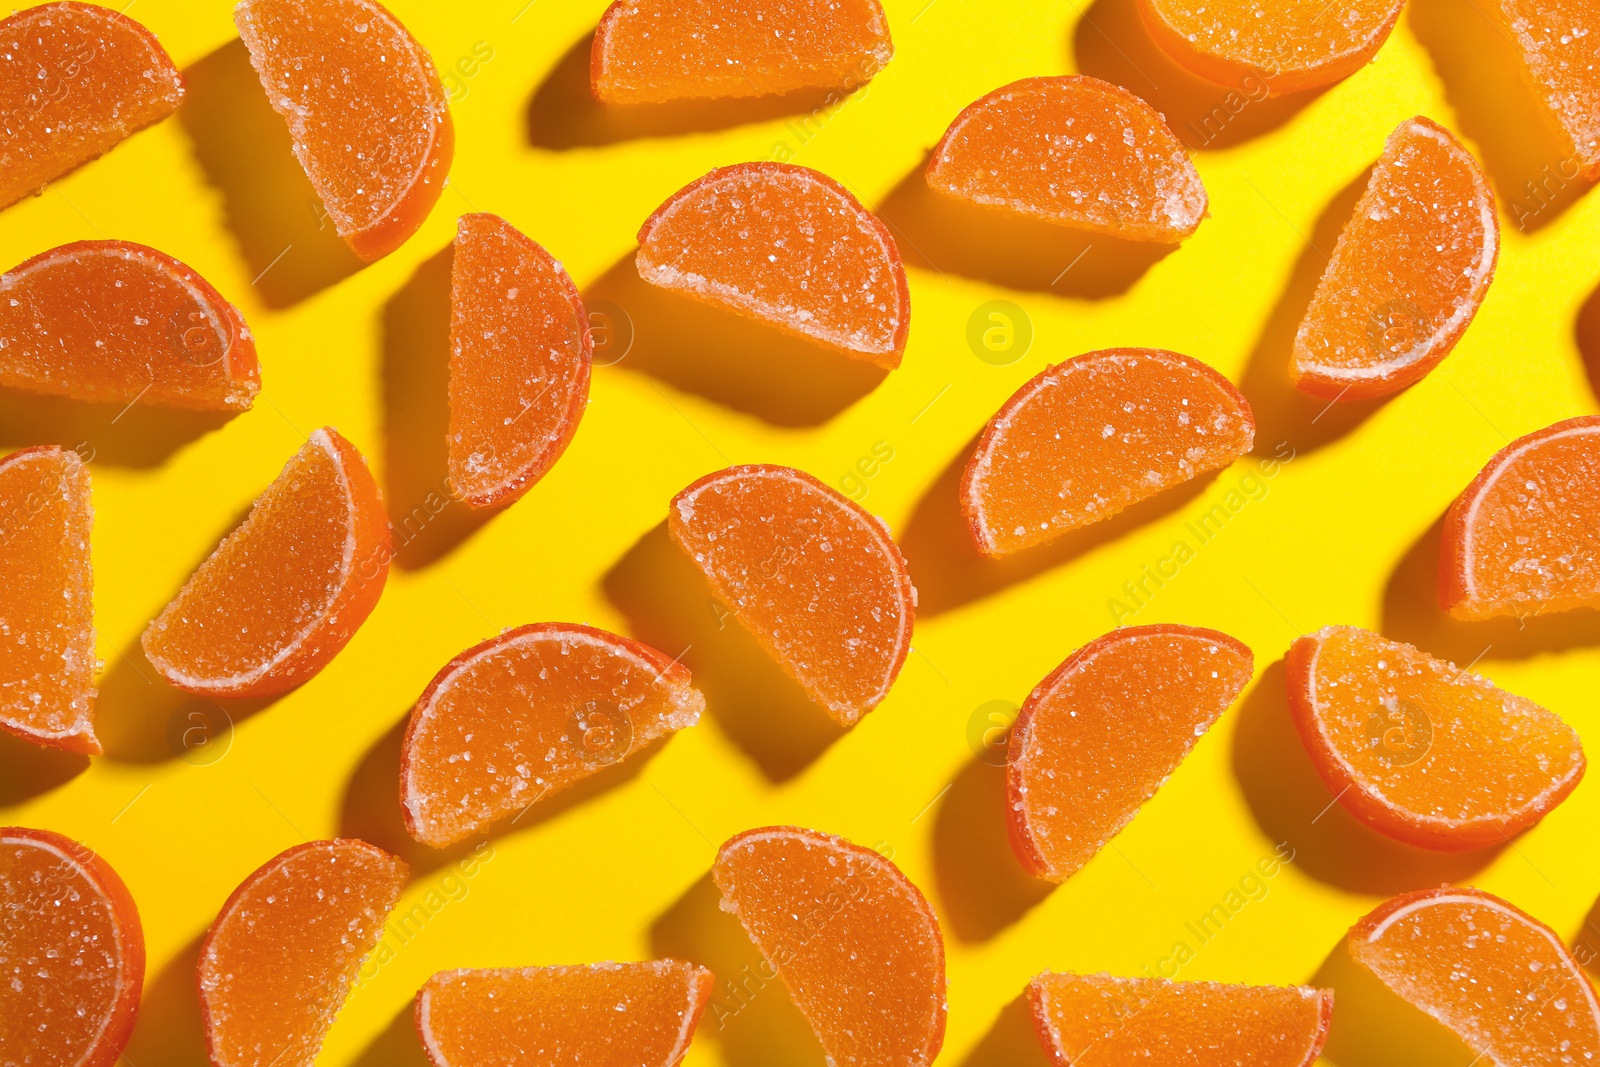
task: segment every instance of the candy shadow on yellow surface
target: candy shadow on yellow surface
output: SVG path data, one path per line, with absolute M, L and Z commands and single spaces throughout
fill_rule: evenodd
M 935 878 L 941 909 L 951 931 L 961 942 L 985 942 L 1017 921 L 1055 889 L 1054 884 L 1032 876 L 1023 869 L 1010 846 L 1006 817 L 1006 769 L 974 758 L 957 775 L 939 807 L 934 829 Z
M 0 388 L 0 452 L 36 445 L 55 445 L 78 452 L 88 462 L 112 466 L 142 469 L 160 466 L 180 448 L 223 426 L 235 416 L 227 412 L 202 412 L 143 405 L 85 403 L 62 397 L 40 395 L 19 390 Z
M 100 695 L 97 701 L 97 729 L 108 760 L 125 763 L 155 763 L 181 757 L 218 738 L 218 712 L 226 716 L 230 732 L 247 718 L 275 704 L 294 690 L 268 697 L 241 699 L 214 699 L 185 692 L 170 685 L 148 660 L 138 639 L 125 646 L 99 684 Z
M 431 1062 L 423 1048 L 415 1025 L 415 1001 L 406 1001 L 387 1026 L 361 1053 L 353 1062 L 353 1067 L 431 1067 Z
M 1592 982 L 1600 979 L 1600 899 L 1597 900 L 1585 917 L 1582 925 L 1572 940 L 1572 950 L 1574 957 L 1585 969 Z
M 1346 940 L 1341 939 L 1308 984 L 1334 990 L 1335 1002 L 1329 1038 L 1322 1057 L 1339 1067 L 1470 1067 L 1481 1060 L 1447 1028 L 1397 995 L 1350 956 Z
M 1052 1067 L 1052 1061 L 1041 1044 L 1025 990 L 1004 1007 L 989 1030 L 962 1062 L 962 1067 Z
M 0 730 L 0 808 L 16 805 L 48 793 L 68 783 L 90 767 L 90 757 L 34 744 Z
M 1596 397 L 1600 399 L 1600 288 L 1596 288 L 1585 301 L 1580 310 L 1575 323 L 1575 335 L 1577 346 L 1584 363 L 1591 389 Z
M 153 978 L 147 979 L 136 1026 L 120 1062 L 161 1067 L 209 1067 L 196 976 L 203 933 L 181 949 Z

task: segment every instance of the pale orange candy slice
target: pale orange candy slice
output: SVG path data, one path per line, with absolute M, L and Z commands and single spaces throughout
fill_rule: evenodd
M 271 104 L 287 122 L 296 155 L 339 233 L 362 260 L 373 261 L 398 248 L 415 232 L 440 196 L 453 154 L 454 134 L 444 89 L 429 54 L 388 10 L 373 0 L 239 0 L 234 18 Z
M 1193 233 L 1207 213 L 1208 198 L 1198 172 L 1160 114 L 1142 99 L 1117 86 L 1086 76 L 1031 77 L 1005 86 L 972 103 L 956 118 L 935 150 L 927 170 L 928 185 L 944 194 L 1046 222 L 1137 241 L 1174 243 Z
M 832 835 L 795 827 L 770 827 L 742 832 L 722 846 L 712 872 L 725 909 L 733 913 L 782 980 L 794 1002 L 813 1027 L 832 1066 L 845 1067 L 891 1064 L 919 1067 L 931 1064 L 943 1044 L 946 1010 L 945 950 L 938 920 L 920 891 L 886 857 Z
M 838 183 L 815 170 L 783 163 L 743 163 L 718 169 L 676 193 L 645 222 L 638 235 L 637 270 L 644 281 L 763 322 L 859 359 L 890 369 L 898 367 L 906 342 L 910 316 L 909 292 L 900 255 L 887 226 Z
M 1018 390 L 989 422 L 964 473 L 959 495 L 979 551 L 996 558 L 1051 541 L 1071 530 L 1111 517 L 1130 505 L 1232 462 L 1252 448 L 1256 424 L 1248 402 L 1225 378 L 1201 362 L 1173 352 L 1150 349 L 1111 349 L 1086 354 L 1046 369 Z
M 273 696 L 303 683 L 332 661 L 375 606 L 385 583 L 392 554 L 390 532 L 377 485 L 359 452 L 330 426 L 317 430 L 256 502 L 246 520 L 225 539 L 144 633 L 141 644 L 150 662 L 173 686 L 203 695 L 234 697 Z
M 379 944 L 387 916 L 398 902 L 409 874 L 405 862 L 359 840 L 310 841 L 279 854 L 244 880 L 225 903 L 201 944 L 198 966 L 199 995 L 208 1052 L 214 1067 L 310 1067 L 353 983 L 363 959 Z
M 839 723 L 850 726 L 884 699 L 905 661 L 913 627 L 916 595 L 903 557 L 883 524 L 852 501 L 802 471 L 775 465 L 735 466 L 700 479 L 675 496 L 667 518 L 670 535 L 704 573 L 716 594 L 784 669 Z
M 1494 196 L 1477 161 L 1448 131 L 1421 116 L 1402 123 L 1392 134 L 1349 221 L 1341 233 L 1294 342 L 1291 373 L 1296 385 L 1306 393 L 1336 399 L 1359 399 L 1391 394 L 1421 379 L 1450 353 L 1473 319 L 1494 276 L 1500 245 Z
M 1595 35 L 1600 34 L 1600 7 L 1592 0 L 1497 0 L 1498 14 L 1518 46 L 1527 76 L 1572 153 L 1571 164 L 1563 161 L 1559 168 L 1570 177 L 1574 165 L 1588 181 L 1600 180 L 1600 69 L 1595 62 Z

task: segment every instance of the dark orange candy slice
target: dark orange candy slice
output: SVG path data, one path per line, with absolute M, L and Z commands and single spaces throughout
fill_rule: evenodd
M 1563 160 L 1556 170 L 1569 179 L 1576 168 L 1587 181 L 1600 180 L 1600 69 L 1594 61 L 1594 33 L 1600 33 L 1600 13 L 1593 0 L 1498 0 L 1498 13 L 1519 50 L 1528 77 L 1572 152 L 1570 161 Z

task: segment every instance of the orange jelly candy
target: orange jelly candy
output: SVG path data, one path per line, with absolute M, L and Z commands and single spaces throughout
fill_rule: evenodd
M 637 270 L 646 282 L 749 317 L 889 370 L 900 365 L 910 319 L 909 292 L 900 255 L 888 228 L 839 183 L 816 171 L 786 163 L 744 163 L 718 169 L 676 193 L 645 222 L 638 235 Z
M 0 20 L 0 188 L 0 207 L 7 206 L 113 147 L 136 130 L 165 118 L 178 108 L 183 95 L 182 78 L 168 55 L 147 28 L 114 10 L 90 4 L 65 2 L 43 4 Z
M 1376 830 L 1412 845 L 1438 850 L 1464 850 L 1502 842 L 1541 819 L 1574 789 L 1587 766 L 1578 735 L 1555 714 L 1418 649 L 1354 627 L 1329 627 L 1295 641 L 1286 660 L 1289 703 L 1297 729 L 1322 778 L 1350 813 Z
M 89 471 L 77 454 L 48 445 L 19 451 L 0 459 L 0 587 L 6 591 L 0 606 L 0 728 L 40 745 L 98 755 L 102 750 L 94 729 L 94 677 L 93 578 L 89 539 L 93 521 Z
M 591 81 L 594 97 L 606 104 L 659 103 L 688 98 L 752 97 L 811 88 L 851 92 L 868 82 L 894 55 L 887 20 L 878 0 L 616 0 L 606 11 L 595 34 L 591 57 Z
M 283 692 L 308 680 L 339 652 L 375 606 L 384 585 L 392 552 L 389 529 L 377 486 L 360 453 L 330 426 L 316 431 L 254 505 L 247 519 L 202 563 L 178 595 L 146 630 L 141 641 L 149 661 L 173 686 L 205 696 L 262 697 Z
M 851 725 L 885 698 L 908 654 L 916 597 L 904 559 L 882 522 L 839 493 L 802 471 L 776 465 L 748 465 L 729 468 L 698 480 L 673 498 L 668 521 L 669 534 L 705 575 L 716 594 L 795 680 L 842 725 Z
M 1600 13 L 1592 0 L 1497 0 L 1498 13 L 1518 46 L 1527 76 L 1572 152 L 1571 163 L 1563 162 L 1558 169 L 1568 178 L 1576 166 L 1587 181 L 1600 180 L 1600 66 L 1595 65 L 1595 34 L 1600 32 Z
M 357 974 L 362 961 L 379 943 L 387 916 L 399 900 L 408 876 L 407 864 L 375 847 L 357 840 L 312 841 L 286 850 L 252 873 L 229 897 L 202 942 L 198 966 L 198 986 L 208 1052 L 214 1067 L 310 1067 Z
M 570 443 L 587 403 L 593 343 L 587 316 L 577 290 L 560 263 L 506 221 L 492 214 L 470 214 L 460 217 L 453 258 L 450 378 L 449 470 L 454 492 L 475 508 L 515 501 L 551 468 Z
M 453 154 L 454 134 L 444 90 L 429 54 L 391 13 L 373 0 L 240 0 L 235 9 L 235 21 L 271 104 L 288 124 L 295 152 L 337 231 L 362 260 L 372 262 L 399 247 L 416 231 L 440 196 Z
M 239 312 L 188 266 L 154 249 L 124 241 L 85 241 L 61 246 L 32 258 L 0 276 L 0 385 L 86 401 L 128 404 L 137 401 L 164 406 L 219 411 L 247 410 L 261 386 L 253 338 Z
M 1136 241 L 1173 243 L 1193 233 L 1207 213 L 1208 200 L 1198 172 L 1160 114 L 1144 100 L 1111 83 L 1084 76 L 1026 78 L 996 90 L 967 107 L 953 122 L 934 152 L 926 173 L 929 185 L 944 194 L 1047 222 Z
M 486 1067 L 527 1063 L 532 1050 L 538 1050 L 539 1062 L 574 1067 L 672 1067 L 682 1059 L 713 989 L 714 975 L 705 968 L 671 959 L 634 963 L 600 963 L 589 965 L 446 971 L 435 974 L 417 994 L 415 1024 L 433 1067 Z
M 946 983 L 943 939 L 936 916 L 919 890 L 886 857 L 837 837 L 795 826 L 749 830 L 724 843 L 712 871 L 726 910 L 731 911 L 783 981 L 793 1001 L 813 1027 L 832 1066 L 851 1067 L 885 1064 L 925 1067 L 935 1059 L 943 1043 L 946 1011 Z
M 1224 633 L 1176 625 L 1124 627 L 1094 640 L 1068 658 L 1034 690 L 1020 711 L 1012 732 L 1007 765 L 1008 825 L 1013 848 L 1024 868 L 1036 876 L 1060 883 L 1087 863 L 1156 793 L 1206 731 L 1234 701 L 1254 674 L 1251 649 Z
M 1176 353 L 1150 349 L 1110 349 L 1086 354 L 1046 369 L 1018 390 L 989 422 L 965 470 L 960 489 L 962 508 L 981 552 L 994 558 L 1048 542 L 1064 533 L 1115 515 L 1130 505 L 1231 462 L 1252 448 L 1256 424 L 1248 402 L 1225 378 L 1201 362 Z
M 137 1018 L 145 966 L 144 940 L 138 913 L 128 889 L 110 866 L 89 849 L 61 835 L 46 830 L 0 827 L 0 914 L 6 918 L 0 939 L 0 1060 L 9 1065 L 70 1065 L 74 1067 L 110 1067 L 118 1062 Z
M 1600 498 L 1594 490 L 1600 483 L 1600 417 L 1586 416 L 1563 421 L 1515 441 L 1494 456 L 1450 508 L 1443 526 L 1439 583 L 1441 606 L 1461 620 L 1479 620 L 1501 615 L 1526 616 L 1600 606 Z

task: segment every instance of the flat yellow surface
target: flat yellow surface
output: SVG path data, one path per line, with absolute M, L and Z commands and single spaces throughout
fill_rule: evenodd
M 0 257 L 7 265 L 67 241 L 108 236 L 156 245 L 196 268 L 241 309 L 257 337 L 265 386 L 253 410 L 220 425 L 150 408 L 127 413 L 3 398 L 0 447 L 53 441 L 92 454 L 102 727 L 114 751 L 85 765 L 7 741 L 0 748 L 0 821 L 55 829 L 90 843 L 118 869 L 139 903 L 149 950 L 146 1010 L 127 1058 L 136 1067 L 204 1062 L 191 980 L 197 941 L 232 887 L 273 854 L 304 839 L 354 834 L 405 852 L 416 872 L 402 909 L 424 908 L 384 966 L 370 969 L 327 1037 L 322 1065 L 413 1063 L 408 1002 L 434 970 L 685 955 L 739 980 L 703 1020 L 688 1063 L 758 1065 L 821 1061 L 780 987 L 738 970 L 753 961 L 705 881 L 718 843 L 749 826 L 795 822 L 886 849 L 941 913 L 950 957 L 946 1064 L 1032 1063 L 1014 1002 L 1027 979 L 1046 968 L 1277 984 L 1312 981 L 1352 922 L 1391 893 L 1458 880 L 1493 890 L 1575 939 L 1600 887 L 1600 787 L 1590 782 L 1512 847 L 1462 858 L 1409 852 L 1358 828 L 1316 780 L 1287 723 L 1279 658 L 1296 634 L 1336 621 L 1380 629 L 1464 664 L 1558 712 L 1588 737 L 1600 730 L 1600 643 L 1592 620 L 1478 630 L 1446 625 L 1431 602 L 1433 524 L 1485 460 L 1514 437 L 1597 407 L 1579 323 L 1600 275 L 1600 198 L 1567 188 L 1522 231 L 1530 181 L 1558 172 L 1481 17 L 1467 0 L 1415 0 L 1373 65 L 1306 103 L 1226 102 L 1196 156 L 1212 215 L 1181 249 L 1149 266 L 1097 247 L 962 249 L 919 192 L 923 156 L 963 105 L 1016 77 L 1086 70 L 1152 98 L 1177 128 L 1208 111 L 1148 53 L 1127 0 L 886 0 L 897 55 L 880 77 L 849 99 L 791 115 L 749 107 L 639 129 L 608 127 L 581 95 L 588 40 L 605 0 L 396 1 L 394 9 L 450 75 L 458 145 L 449 188 L 420 232 L 387 260 L 349 273 L 251 73 L 223 0 L 137 0 L 129 12 L 156 32 L 189 78 L 185 109 L 0 217 Z M 333 424 L 369 456 L 398 521 L 439 482 L 445 298 L 437 257 L 466 210 L 499 212 L 562 259 L 586 295 L 623 307 L 637 333 L 626 359 L 595 371 L 591 404 L 569 452 L 516 506 L 475 527 L 456 503 L 436 517 L 415 512 L 379 608 L 332 665 L 303 688 L 240 720 L 220 760 L 173 759 L 166 732 L 190 712 L 135 654 L 139 633 L 315 426 Z M 711 703 L 704 720 L 639 761 L 497 835 L 471 874 L 403 841 L 395 801 L 396 730 L 431 675 L 458 651 L 506 627 L 541 620 L 585 621 L 684 653 Z M 1220 502 L 1231 507 L 1228 524 L 1122 622 L 1177 621 L 1227 630 L 1256 650 L 1257 681 L 1121 836 L 1084 870 L 1052 892 L 1013 871 L 1000 827 L 998 773 L 973 756 L 991 701 L 1018 703 L 1068 653 L 1113 626 L 1111 602 L 1168 556 L 1187 523 Z M 1199 486 L 1011 571 L 975 568 L 952 530 L 952 464 L 1003 399 L 1048 363 L 1117 344 L 1166 347 L 1199 357 L 1241 385 L 1259 412 L 1258 453 Z M 923 599 L 913 653 L 888 700 L 850 733 L 834 738 L 682 573 L 660 530 L 671 494 L 711 469 L 752 461 L 794 464 L 853 494 L 901 536 Z M 907 258 L 914 316 L 903 368 L 882 377 L 836 361 L 798 369 L 760 333 L 683 333 L 629 275 L 636 227 L 668 195 L 714 166 L 775 156 L 827 171 L 891 218 Z M 1423 383 L 1359 418 L 1293 398 L 1284 386 L 1286 344 L 1358 179 L 1396 124 L 1417 113 L 1440 120 L 1487 161 L 1501 198 L 1504 252 L 1485 306 L 1453 355 Z M 1419 1016 L 1376 1027 L 1380 1004 L 1342 986 L 1330 1060 L 1465 1063 L 1465 1054 L 1397 1052 Z M 1007 366 L 979 359 L 967 341 L 969 318 L 989 300 L 1012 300 L 1031 322 L 1031 349 Z

